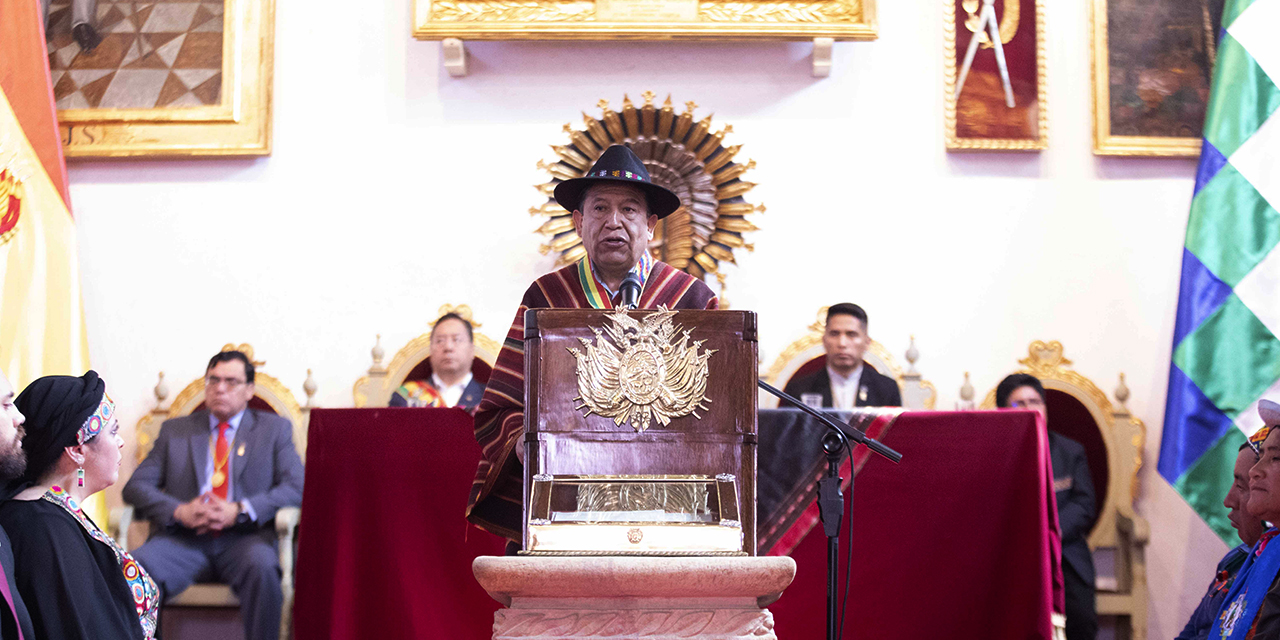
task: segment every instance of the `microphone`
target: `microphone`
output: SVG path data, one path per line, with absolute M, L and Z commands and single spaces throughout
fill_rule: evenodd
M 620 287 L 621 300 L 620 307 L 633 309 L 637 307 L 641 292 L 641 283 L 639 275 L 631 271 L 623 281 Z

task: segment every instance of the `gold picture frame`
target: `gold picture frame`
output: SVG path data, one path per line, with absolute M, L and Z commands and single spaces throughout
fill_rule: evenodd
M 943 0 L 944 68 L 945 104 L 944 108 L 945 142 L 947 151 L 1038 151 L 1048 147 L 1047 40 L 1044 0 L 1017 0 L 1018 13 L 1004 10 L 1004 4 L 1015 0 L 1000 0 L 1000 33 L 1003 46 L 1001 55 L 1005 57 L 1018 111 L 1006 109 L 998 77 L 979 70 L 980 65 L 995 66 L 989 36 L 979 36 L 960 26 L 976 26 L 981 3 L 977 0 Z M 985 37 L 976 55 L 969 86 L 974 86 L 975 80 L 991 80 L 987 76 L 996 77 L 994 88 L 998 93 L 967 100 L 963 106 L 957 96 L 958 76 L 963 65 L 959 61 L 973 37 Z M 1023 129 L 1023 135 L 1015 136 L 1006 133 L 1014 128 Z M 978 87 L 970 91 L 985 91 L 990 88 Z
M 1123 156 L 1198 157 L 1201 151 L 1202 137 L 1198 135 L 1178 135 L 1167 123 L 1162 126 L 1134 118 L 1132 122 L 1121 123 L 1121 128 L 1138 129 L 1162 128 L 1171 135 L 1148 135 L 1116 134 L 1112 111 L 1113 58 L 1108 35 L 1113 0 L 1089 0 L 1091 53 L 1091 70 L 1093 94 L 1094 141 L 1093 150 L 1096 155 Z M 1154 31 L 1165 35 L 1183 31 L 1199 42 L 1184 43 L 1180 49 L 1190 49 L 1192 57 L 1207 57 L 1209 60 L 1193 60 L 1201 65 L 1200 72 L 1205 74 L 1201 110 L 1207 107 L 1208 75 L 1212 69 L 1211 34 L 1196 34 L 1193 25 L 1173 25 L 1143 30 L 1140 26 L 1137 31 Z M 1165 76 L 1178 77 L 1196 69 L 1187 69 L 1187 64 L 1178 64 L 1176 69 L 1153 70 Z M 1147 6 L 1148 20 L 1178 20 Z M 1154 88 L 1147 92 L 1163 93 L 1170 83 L 1166 81 L 1143 83 Z M 1163 100 L 1172 96 L 1165 94 L 1146 97 L 1158 107 Z M 1131 69 L 1129 75 L 1151 73 L 1152 69 Z M 1201 122 L 1197 128 L 1202 128 L 1203 114 L 1189 119 Z M 1173 127 L 1187 128 L 1189 122 L 1175 123 Z M 1206 2 L 1203 14 L 1208 21 L 1210 11 Z M 1180 91 L 1194 100 L 1196 92 Z M 1140 93 L 1139 87 L 1133 86 L 1133 93 Z M 1187 50 L 1177 52 L 1186 55 Z
M 244 156 L 267 155 L 271 152 L 274 18 L 274 0 L 224 0 L 220 104 L 208 106 L 142 108 L 79 108 L 58 110 L 58 117 L 65 155 L 69 158 L 100 158 L 154 156 Z
M 599 40 L 609 39 L 656 40 L 680 39 L 685 40 L 802 40 L 825 37 L 840 40 L 875 40 L 878 34 L 874 0 L 414 0 L 414 37 L 423 40 L 454 38 L 465 40 Z

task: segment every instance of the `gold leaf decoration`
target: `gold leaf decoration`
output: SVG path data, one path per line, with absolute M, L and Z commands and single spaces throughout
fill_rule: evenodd
M 699 7 L 699 17 L 705 21 L 742 22 L 796 22 L 827 23 L 835 21 L 860 19 L 862 15 L 861 3 L 855 0 L 816 2 L 719 2 L 703 0 Z
M 433 21 L 477 22 L 544 22 L 593 21 L 595 16 L 595 6 L 593 2 L 572 1 L 568 2 L 545 2 L 534 0 L 437 0 L 432 2 L 431 17 Z
M 709 358 L 717 350 L 699 350 L 704 341 L 690 341 L 690 332 L 671 322 L 676 312 L 660 306 L 658 310 L 639 318 L 632 317 L 626 309 L 620 308 L 606 315 L 607 323 L 603 328 L 591 327 L 595 341 L 579 338 L 584 350 L 567 348 L 577 361 L 578 408 L 613 420 L 617 426 L 627 421 L 637 432 L 644 432 L 654 420 L 665 427 L 674 418 L 696 413 L 712 400 L 705 398 Z

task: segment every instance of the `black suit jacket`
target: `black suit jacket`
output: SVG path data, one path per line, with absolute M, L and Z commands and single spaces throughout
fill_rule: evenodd
M 8 536 L 4 529 L 0 527 L 0 566 L 9 585 L 17 620 L 5 604 L 0 595 L 0 638 L 18 638 L 17 629 L 21 629 L 22 637 L 28 639 L 35 640 L 36 636 L 33 627 L 27 608 L 18 590 L 14 572 L 14 561 L 12 545 Z
M 855 401 L 855 406 L 870 406 L 901 407 L 901 399 L 900 390 L 895 380 L 879 373 L 874 367 L 864 361 L 863 368 Z M 783 391 L 797 398 L 806 393 L 818 393 L 822 395 L 824 408 L 834 406 L 829 374 L 825 365 L 814 372 L 789 381 Z
M 1062 534 L 1062 552 L 1064 565 L 1071 568 L 1089 585 L 1095 584 L 1095 571 L 1087 539 L 1096 514 L 1096 499 L 1084 447 L 1074 440 L 1050 431 L 1048 435 L 1060 527 Z

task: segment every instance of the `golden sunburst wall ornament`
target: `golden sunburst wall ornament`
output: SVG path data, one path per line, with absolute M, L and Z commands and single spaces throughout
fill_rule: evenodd
M 704 341 L 689 342 L 690 331 L 676 325 L 671 320 L 676 313 L 660 306 L 658 310 L 637 320 L 624 309 L 618 309 L 607 315 L 608 324 L 603 328 L 591 327 L 596 338 L 594 343 L 584 338 L 578 338 L 586 351 L 568 348 L 577 360 L 576 372 L 579 395 L 574 400 L 583 403 L 575 409 L 586 409 L 584 416 L 594 413 L 613 420 L 617 426 L 627 421 L 637 432 L 644 432 L 654 420 L 665 427 L 672 418 L 691 414 L 700 418 L 696 411 L 712 400 L 705 397 L 709 358 L 716 350 L 698 351 Z
M 695 102 L 687 102 L 683 113 L 676 116 L 670 95 L 660 108 L 654 105 L 655 93 L 643 93 L 644 105 L 638 108 L 624 95 L 622 110 L 611 110 L 606 99 L 598 103 L 603 115 L 598 119 L 583 112 L 584 128 L 579 130 L 565 123 L 569 144 L 552 146 L 558 158 L 536 165 L 550 174 L 552 180 L 537 187 L 547 198 L 546 202 L 529 210 L 532 215 L 544 215 L 549 218 L 538 230 L 550 239 L 541 249 L 543 253 L 559 252 L 558 266 L 570 264 L 585 256 L 585 248 L 574 230 L 571 214 L 556 203 L 551 193 L 560 181 L 582 177 L 610 144 L 626 144 L 644 163 L 653 181 L 677 193 L 683 207 L 659 222 L 649 249 L 654 257 L 699 278 L 714 273 L 723 287 L 724 276 L 720 271 L 720 262 L 735 263 L 734 251 L 741 248 L 753 252 L 754 246 L 745 242 L 742 234 L 758 230 L 746 216 L 766 211 L 764 205 L 752 205 L 742 197 L 757 184 L 740 179 L 743 174 L 755 166 L 753 159 L 744 164 L 733 162 L 742 145 L 724 147 L 723 140 L 732 130 L 731 124 L 712 134 L 712 116 L 694 121 Z

